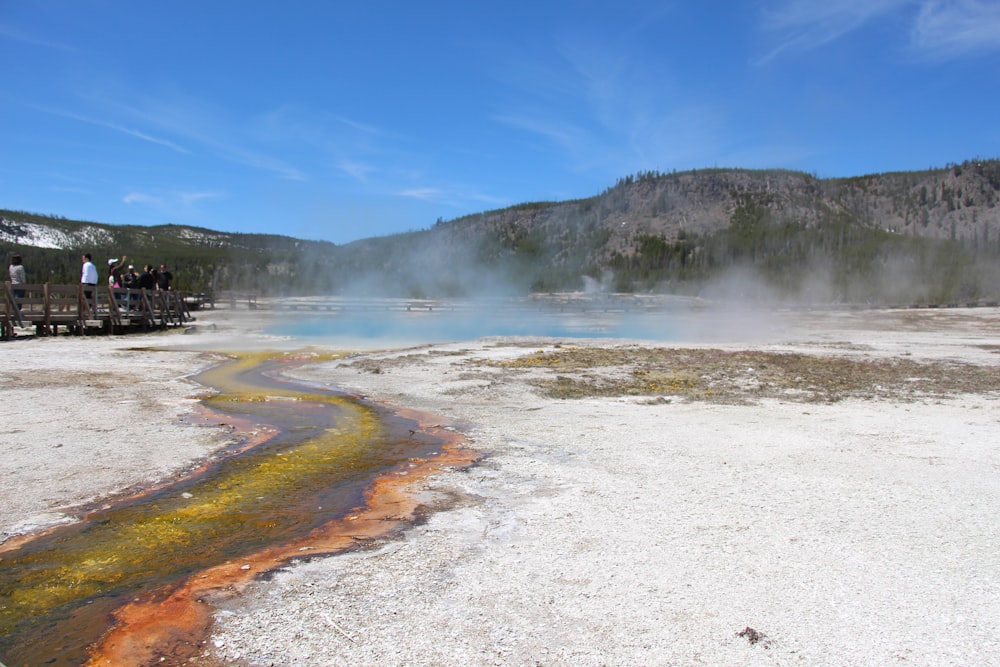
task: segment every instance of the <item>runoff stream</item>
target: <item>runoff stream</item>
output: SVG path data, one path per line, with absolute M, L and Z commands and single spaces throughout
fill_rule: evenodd
M 176 586 L 200 571 L 306 535 L 357 510 L 365 501 L 365 491 L 377 477 L 408 461 L 436 456 L 442 441 L 421 432 L 419 425 L 349 395 L 280 378 L 279 372 L 295 359 L 271 355 L 246 355 L 197 375 L 194 379 L 219 391 L 203 402 L 212 411 L 235 420 L 247 420 L 276 432 L 263 444 L 216 458 L 194 475 L 86 514 L 79 522 L 54 529 L 11 550 L 0 551 L 0 662 L 10 667 L 25 665 L 80 665 L 87 661 L 88 650 L 108 629 L 112 612 L 127 602 Z

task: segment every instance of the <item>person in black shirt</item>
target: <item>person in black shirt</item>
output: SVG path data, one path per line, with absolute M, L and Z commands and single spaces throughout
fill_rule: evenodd
M 133 265 L 129 265 L 127 271 L 123 277 L 123 285 L 124 287 L 133 289 L 138 288 L 138 282 L 139 276 L 135 270 Z
M 158 288 L 161 290 L 168 290 L 172 289 L 172 282 L 173 278 L 172 273 L 167 270 L 167 266 L 161 263 L 157 277 Z
M 138 277 L 136 286 L 139 288 L 149 290 L 153 290 L 157 288 L 157 281 L 154 272 L 154 267 L 151 265 L 145 265 L 143 273 Z

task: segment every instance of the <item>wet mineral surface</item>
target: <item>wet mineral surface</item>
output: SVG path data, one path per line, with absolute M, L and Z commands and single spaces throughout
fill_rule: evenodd
M 317 552 L 334 552 L 350 546 L 354 538 L 324 543 L 324 533 L 366 532 L 356 520 L 391 495 L 391 487 L 413 480 L 417 467 L 446 460 L 446 441 L 414 421 L 340 392 L 281 379 L 281 367 L 302 361 L 288 356 L 242 355 L 195 378 L 218 392 L 203 401 L 211 415 L 255 435 L 186 478 L 85 513 L 81 520 L 0 550 L 0 661 L 7 665 L 77 665 L 85 663 L 103 636 L 98 656 L 126 648 L 135 657 L 137 640 L 152 658 L 191 652 L 207 620 L 207 613 L 185 614 L 174 609 L 169 615 L 173 628 L 167 632 L 148 620 L 178 602 L 178 591 L 223 589 L 274 567 L 312 541 Z M 384 521 L 371 527 L 385 533 Z M 131 635 L 149 633 L 145 640 Z

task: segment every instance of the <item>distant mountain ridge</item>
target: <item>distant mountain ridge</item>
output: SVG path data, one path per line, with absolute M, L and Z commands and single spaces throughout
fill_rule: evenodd
M 545 205 L 534 204 L 468 216 L 448 224 L 480 226 L 485 233 L 515 226 L 550 226 L 555 233 L 569 222 L 590 219 L 609 231 L 606 252 L 628 251 L 636 234 L 659 234 L 672 239 L 683 233 L 708 234 L 728 227 L 739 195 L 755 195 L 767 199 L 766 207 L 774 220 L 792 220 L 815 224 L 834 214 L 858 224 L 896 233 L 933 238 L 972 239 L 990 236 L 990 230 L 1000 230 L 1000 161 L 975 160 L 941 169 L 916 172 L 899 172 L 847 178 L 820 179 L 806 173 L 780 170 L 711 169 L 668 174 L 649 172 L 620 180 L 616 186 L 591 199 Z
M 600 195 L 573 201 L 528 203 L 442 221 L 425 230 L 359 240 L 343 245 L 294 239 L 280 235 L 234 234 L 183 226 L 136 227 L 74 221 L 0 210 L 0 246 L 9 251 L 48 253 L 88 248 L 95 253 L 154 252 L 196 285 L 301 293 L 358 292 L 426 296 L 573 290 L 597 283 L 611 290 L 699 293 L 735 268 L 781 294 L 794 296 L 803 281 L 823 271 L 827 284 L 820 298 L 829 300 L 968 299 L 996 296 L 1000 235 L 1000 160 L 972 160 L 938 169 L 822 179 L 806 173 L 782 170 L 708 169 L 674 173 L 645 172 L 623 178 Z

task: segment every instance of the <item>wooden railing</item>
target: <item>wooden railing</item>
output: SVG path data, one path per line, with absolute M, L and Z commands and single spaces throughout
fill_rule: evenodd
M 12 285 L 9 281 L 4 283 L 4 292 L 0 300 L 0 338 L 7 339 L 14 335 L 14 327 L 34 327 L 36 335 L 57 335 L 61 326 L 70 333 L 81 335 L 97 331 L 108 334 L 159 329 L 182 325 L 192 319 L 188 310 L 184 293 L 175 291 L 116 288 L 105 285 L 90 286 L 86 285 L 32 284 Z

